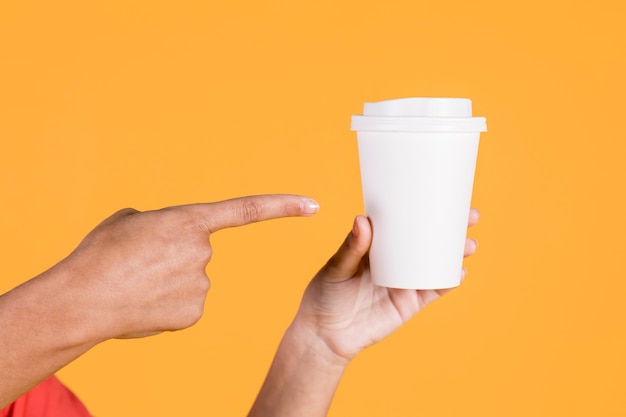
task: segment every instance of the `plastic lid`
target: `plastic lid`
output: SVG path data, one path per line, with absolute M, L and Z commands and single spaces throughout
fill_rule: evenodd
M 472 117 L 471 99 L 461 98 L 405 98 L 364 104 L 364 114 L 352 116 L 352 123 L 351 130 L 364 131 L 428 132 L 481 132 L 486 131 L 486 119 L 482 117 Z

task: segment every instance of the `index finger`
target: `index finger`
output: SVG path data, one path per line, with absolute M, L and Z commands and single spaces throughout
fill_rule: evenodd
M 190 212 L 200 228 L 210 233 L 229 227 L 235 227 L 261 221 L 284 217 L 305 216 L 311 216 L 319 211 L 319 204 L 314 200 L 308 197 L 288 194 L 268 194 L 236 198 L 212 203 L 193 204 L 181 207 Z

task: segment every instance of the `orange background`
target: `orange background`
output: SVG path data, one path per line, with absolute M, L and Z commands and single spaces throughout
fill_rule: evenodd
M 626 66 L 625 3 L 619 0 L 502 2 L 493 0 L 287 1 L 198 2 L 54 1 L 50 2 L 4 1 L 0 5 L 0 161 L 2 273 L 1 292 L 9 289 L 65 257 L 91 228 L 118 208 L 131 206 L 141 210 L 259 193 L 290 192 L 312 195 L 323 207 L 315 218 L 278 220 L 220 232 L 211 239 L 216 252 L 207 270 L 213 281 L 203 320 L 191 329 L 142 340 L 108 341 L 59 372 L 96 416 L 245 415 L 255 397 L 282 334 L 292 318 L 308 280 L 336 249 L 362 207 L 355 133 L 349 130 L 350 115 L 361 112 L 362 102 L 409 96 L 459 96 L 473 99 L 474 114 L 487 117 L 489 132 L 482 136 L 473 202 L 482 212 L 481 224 L 469 233 L 481 242 L 476 256 L 465 263 L 470 273 L 464 285 L 428 308 L 391 337 L 361 354 L 349 367 L 331 409 L 330 416 L 626 416 L 626 301 L 625 258 Z

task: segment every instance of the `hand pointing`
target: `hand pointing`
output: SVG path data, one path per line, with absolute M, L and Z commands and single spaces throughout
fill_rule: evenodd
M 97 342 L 111 338 L 143 337 L 164 331 L 181 329 L 191 326 L 202 316 L 206 295 L 210 285 L 205 269 L 212 255 L 209 236 L 218 230 L 281 217 L 314 215 L 320 207 L 310 198 L 292 195 L 260 195 L 211 203 L 184 205 L 153 211 L 142 212 L 132 209 L 121 210 L 105 220 L 90 233 L 70 256 L 56 266 L 65 278 L 63 294 L 55 294 L 54 302 L 63 303 L 58 307 L 71 310 L 80 324 L 79 336 Z
M 237 198 L 213 203 L 193 204 L 164 209 L 185 212 L 192 220 L 196 221 L 196 226 L 200 229 L 211 233 L 225 228 L 241 226 L 251 223 L 283 217 L 308 216 L 315 214 L 319 209 L 318 203 L 310 198 L 284 194 L 282 195 L 261 195 Z

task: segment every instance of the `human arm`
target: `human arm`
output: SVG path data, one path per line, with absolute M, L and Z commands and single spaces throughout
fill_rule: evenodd
M 387 288 L 374 285 L 370 279 L 367 254 L 371 243 L 372 231 L 368 219 L 359 215 L 355 220 L 352 230 L 338 251 L 313 279 L 307 288 L 296 316 L 285 334 L 260 392 L 250 412 L 249 417 L 269 417 L 296 416 L 319 417 L 326 415 L 342 375 L 349 362 L 363 349 L 385 338 L 426 306 L 449 290 L 412 290 Z M 476 242 L 472 239 L 466 239 L 465 256 L 472 255 L 476 249 Z M 471 209 L 469 226 L 478 222 L 478 212 Z
M 201 317 L 209 284 L 205 269 L 213 251 L 208 240 L 212 233 L 221 229 L 279 217 L 310 215 L 318 210 L 317 202 L 305 197 L 286 195 L 266 195 L 229 200 L 216 203 L 186 205 L 141 213 L 132 209 L 121 210 L 104 221 L 90 233 L 69 256 L 47 271 L 0 296 L 0 409 L 4 408 L 23 393 L 94 346 L 108 339 L 142 337 L 191 326 Z

